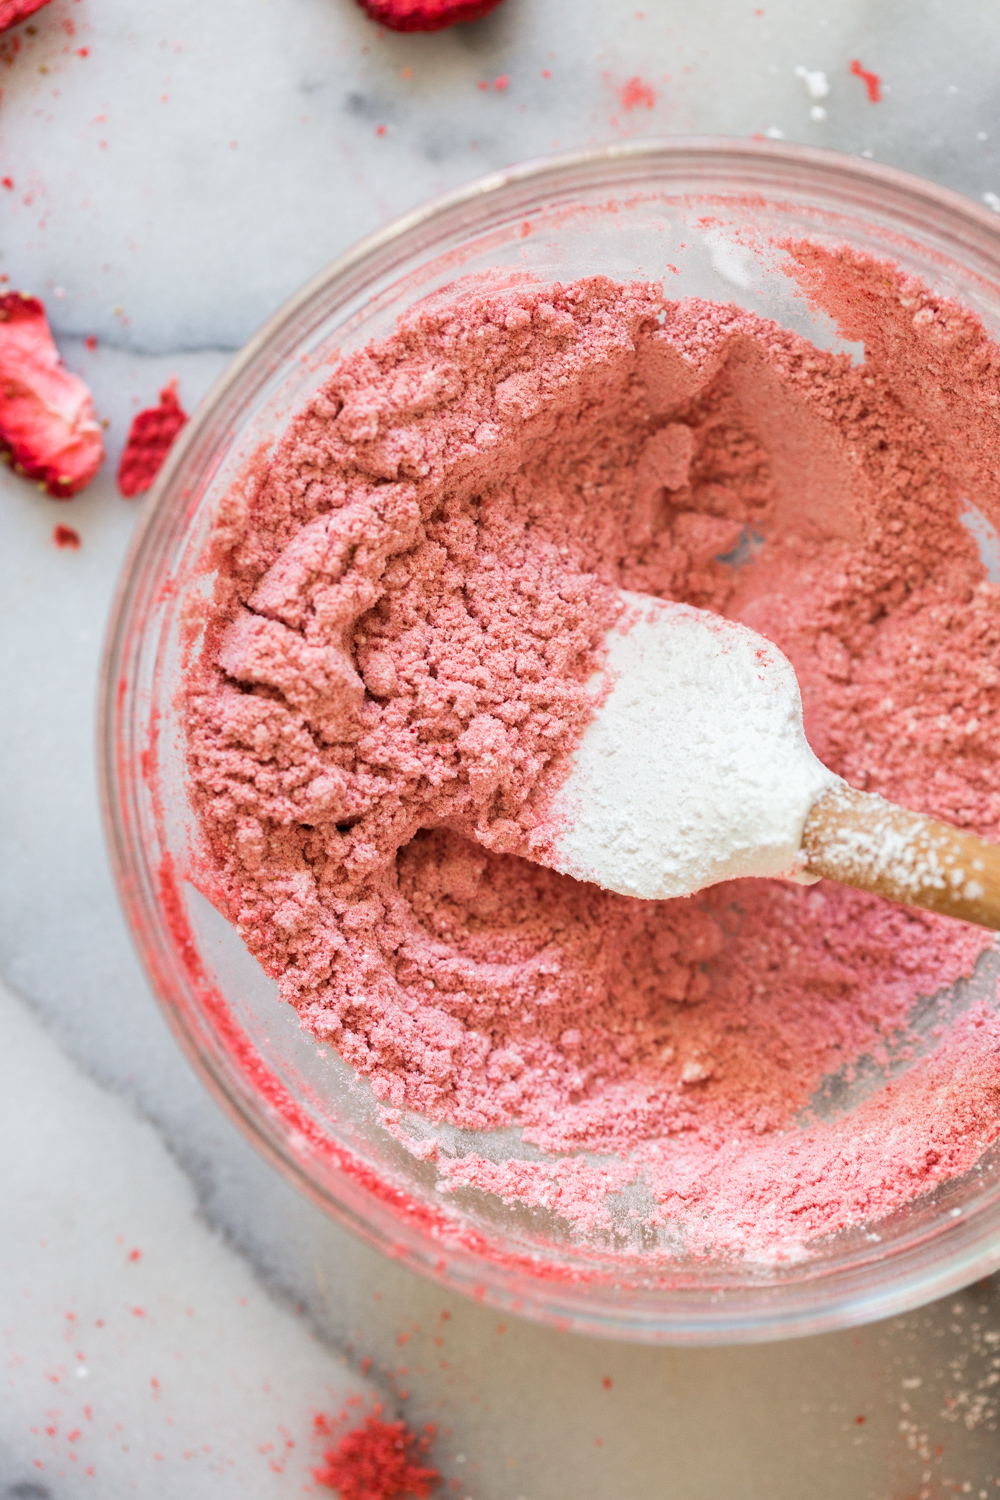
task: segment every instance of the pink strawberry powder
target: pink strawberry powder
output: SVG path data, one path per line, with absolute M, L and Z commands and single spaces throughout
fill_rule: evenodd
M 733 306 L 664 300 L 660 287 L 604 281 L 471 292 L 414 311 L 393 336 L 349 358 L 290 426 L 265 473 L 230 494 L 217 529 L 218 576 L 204 647 L 188 686 L 187 723 L 192 792 L 228 914 L 306 1026 L 368 1078 L 392 1131 L 437 1166 L 443 1183 L 550 1209 L 585 1231 L 679 1225 L 688 1245 L 776 1255 L 844 1226 L 880 1218 L 973 1163 L 998 1132 L 1000 1017 L 981 1001 L 943 1031 L 934 1051 L 844 1115 L 814 1113 L 823 1089 L 867 1059 L 884 1066 L 920 1000 L 969 975 L 994 942 L 991 934 L 842 888 L 740 880 L 680 901 L 640 902 L 559 876 L 536 864 L 546 806 L 588 717 L 584 685 L 599 661 L 618 586 L 682 600 L 740 619 L 777 642 L 797 667 L 811 744 L 850 783 L 999 838 L 1000 599 L 958 514 L 965 500 L 998 518 L 1000 353 L 971 314 L 878 261 L 803 244 L 787 247 L 790 274 L 867 354 L 859 366 Z M 437 1121 L 479 1131 L 518 1125 L 528 1148 L 499 1161 L 445 1154 L 430 1129 Z

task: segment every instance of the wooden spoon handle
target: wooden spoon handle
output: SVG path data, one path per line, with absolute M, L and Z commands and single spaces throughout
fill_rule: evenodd
M 895 901 L 942 913 L 1000 931 L 1000 849 L 972 834 L 898 807 L 880 797 L 839 785 L 826 793 L 813 805 L 805 824 L 802 847 L 807 859 L 807 872 L 880 895 Z

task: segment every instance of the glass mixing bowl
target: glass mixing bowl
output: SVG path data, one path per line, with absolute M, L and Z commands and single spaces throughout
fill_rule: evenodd
M 229 925 L 190 880 L 199 840 L 187 799 L 176 699 L 186 654 L 186 604 L 210 585 L 201 562 L 215 514 L 228 488 L 271 446 L 340 356 L 390 332 L 400 314 L 463 278 L 489 273 L 563 280 L 601 271 L 616 279 L 667 277 L 670 293 L 734 301 L 830 347 L 842 347 L 830 322 L 812 316 L 791 282 L 754 247 L 754 238 L 810 237 L 884 256 L 970 307 L 1000 337 L 1000 219 L 953 193 L 895 170 L 827 152 L 782 144 L 676 138 L 563 155 L 491 175 L 405 216 L 345 254 L 283 307 L 235 359 L 176 442 L 123 571 L 109 635 L 104 673 L 102 778 L 107 827 L 121 899 L 152 985 L 179 1040 L 210 1089 L 257 1147 L 316 1202 L 379 1248 L 454 1289 L 559 1326 L 635 1340 L 700 1343 L 760 1340 L 848 1325 L 902 1311 L 980 1277 L 1000 1263 L 1000 1151 L 988 1149 L 973 1172 L 940 1187 L 888 1220 L 839 1233 L 794 1261 L 770 1265 L 688 1257 L 665 1243 L 641 1246 L 575 1237 L 560 1219 L 474 1191 L 440 1194 L 433 1162 L 415 1160 L 382 1126 L 370 1088 L 333 1055 L 322 1056 Z M 926 1012 L 924 1026 L 995 987 L 997 964 L 989 954 L 973 978 Z M 466 1133 L 463 1149 L 485 1144 Z

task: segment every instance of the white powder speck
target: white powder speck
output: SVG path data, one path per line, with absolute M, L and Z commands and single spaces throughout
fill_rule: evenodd
M 794 70 L 795 76 L 803 80 L 810 100 L 818 100 L 828 97 L 830 90 L 830 86 L 826 73 L 821 70 L 810 70 L 799 64 Z

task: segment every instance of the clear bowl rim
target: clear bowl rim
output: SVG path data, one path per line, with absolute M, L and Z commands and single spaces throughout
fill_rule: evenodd
M 268 1161 L 329 1215 L 370 1244 L 452 1290 L 560 1328 L 628 1341 L 707 1346 L 770 1341 L 831 1331 L 898 1314 L 955 1291 L 1000 1266 L 1000 1236 L 959 1245 L 931 1271 L 888 1282 L 860 1295 L 857 1289 L 811 1306 L 782 1307 L 782 1287 L 769 1288 L 773 1300 L 755 1299 L 753 1316 L 628 1317 L 627 1310 L 586 1313 L 576 1298 L 572 1308 L 544 1282 L 528 1297 L 490 1262 L 458 1257 L 447 1269 L 438 1245 L 401 1244 L 398 1224 L 389 1230 L 384 1213 L 359 1211 L 346 1194 L 339 1198 L 320 1186 L 268 1128 L 262 1110 L 253 1108 L 201 1045 L 183 1009 L 172 1001 L 140 939 L 141 915 L 131 849 L 121 813 L 124 790 L 119 784 L 116 749 L 120 702 L 119 681 L 125 629 L 134 600 L 142 560 L 164 515 L 174 477 L 221 403 L 291 322 L 314 300 L 392 246 L 477 200 L 495 197 L 513 186 L 543 189 L 547 180 L 564 185 L 566 176 L 604 167 L 710 161 L 737 169 L 751 163 L 771 170 L 775 188 L 781 169 L 796 168 L 910 202 L 913 208 L 931 209 L 972 229 L 978 253 L 987 257 L 1000 280 L 1000 216 L 958 192 L 883 163 L 799 143 L 731 137 L 682 135 L 642 138 L 597 147 L 546 154 L 486 174 L 429 199 L 353 244 L 289 296 L 232 357 L 176 440 L 150 494 L 119 573 L 105 635 L 97 709 L 98 775 L 103 822 L 114 878 L 131 937 L 159 1007 L 188 1061 L 217 1104 Z M 826 1278 L 821 1273 L 810 1285 L 820 1288 Z

